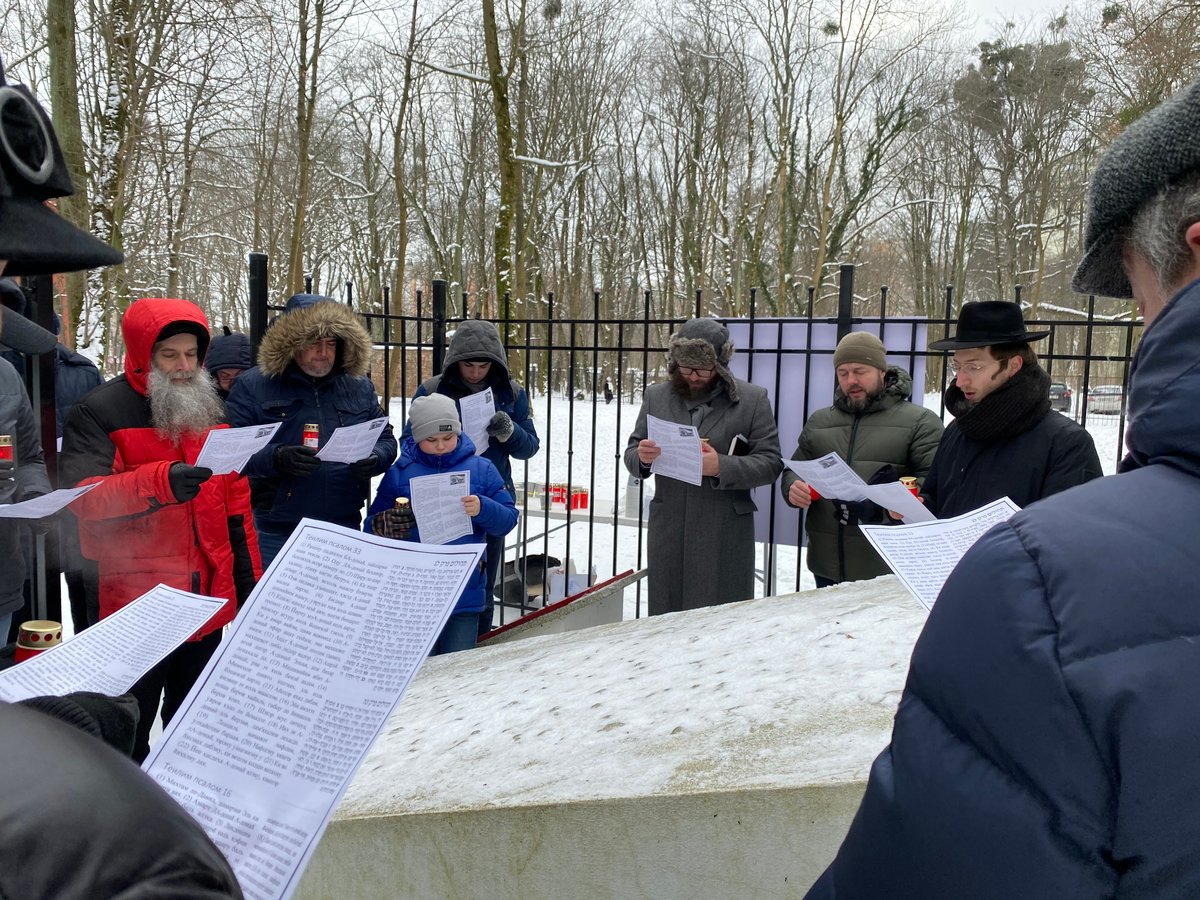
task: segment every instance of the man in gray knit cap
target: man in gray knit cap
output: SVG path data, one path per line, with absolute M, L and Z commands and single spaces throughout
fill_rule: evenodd
M 891 745 L 875 761 L 861 806 L 834 863 L 810 891 L 809 898 L 948 898 L 1046 900 L 1063 897 L 1150 900 L 1200 897 L 1200 717 L 1195 687 L 1200 678 L 1200 610 L 1195 583 L 1196 512 L 1200 507 L 1200 124 L 1200 82 L 1132 124 L 1105 153 L 1091 179 L 1085 257 L 1074 277 L 1077 291 L 1134 299 L 1146 324 L 1133 364 L 1129 387 L 1128 453 L 1117 475 L 1094 480 L 1039 501 L 981 537 L 951 573 L 914 649 L 907 684 L 896 715 Z
M 805 424 L 792 460 L 814 460 L 836 451 L 860 477 L 872 484 L 894 482 L 901 477 L 924 478 L 930 469 L 944 428 L 935 412 L 911 402 L 912 380 L 910 373 L 887 362 L 885 347 L 879 338 L 867 332 L 853 332 L 840 339 L 833 356 L 837 384 L 832 405 L 814 412 Z M 851 501 L 828 498 L 813 499 L 809 485 L 788 469 L 782 480 L 783 497 L 789 505 L 806 510 L 805 525 L 808 537 L 807 564 L 819 587 L 880 576 L 890 571 L 859 529 L 859 524 L 880 524 L 887 521 L 885 510 L 868 500 Z
M 647 416 L 696 427 L 702 442 L 702 481 L 699 486 L 657 475 L 648 524 L 649 612 L 653 615 L 747 599 L 754 595 L 754 503 L 750 491 L 757 486 L 772 484 L 782 468 L 777 428 L 765 389 L 736 378 L 728 367 L 734 348 L 723 324 L 708 318 L 688 320 L 670 340 L 669 383 L 649 386 L 623 458 L 632 475 L 645 479 L 662 449 L 647 437 Z

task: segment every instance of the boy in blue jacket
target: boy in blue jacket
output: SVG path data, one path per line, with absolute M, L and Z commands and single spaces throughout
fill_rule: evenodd
M 475 448 L 469 437 L 463 434 L 456 403 L 446 395 L 434 394 L 415 398 L 409 406 L 409 435 L 403 439 L 399 458 L 383 476 L 363 529 L 380 536 L 416 542 L 422 541 L 412 510 L 396 509 L 395 502 L 398 497 L 410 497 L 410 480 L 421 476 L 465 471 L 469 473 L 472 494 L 462 498 L 463 508 L 472 519 L 473 533 L 454 539 L 453 544 L 485 543 L 488 537 L 502 537 L 513 529 L 519 517 L 515 503 L 496 467 L 484 457 L 475 455 Z M 479 617 L 485 605 L 486 563 L 485 559 L 469 582 L 431 652 L 435 655 L 468 649 L 476 645 Z

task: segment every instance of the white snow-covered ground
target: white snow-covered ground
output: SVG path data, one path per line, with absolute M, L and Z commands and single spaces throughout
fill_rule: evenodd
M 675 793 L 844 783 L 864 778 L 871 760 L 886 743 L 913 646 L 926 614 L 892 576 L 795 596 L 782 596 L 546 636 L 429 659 L 361 767 L 340 806 L 339 819 L 474 808 L 548 804 Z
M 528 553 L 545 553 L 562 560 L 571 559 L 581 573 L 590 559 L 599 580 L 645 565 L 645 533 L 635 525 L 612 525 L 613 506 L 621 516 L 626 510 L 626 494 L 630 480 L 621 460 L 627 438 L 635 422 L 640 405 L 615 399 L 610 405 L 553 394 L 531 397 L 532 411 L 541 442 L 540 452 L 526 463 L 514 461 L 514 481 L 520 486 L 525 478 L 532 484 L 565 483 L 589 490 L 588 508 L 572 510 L 569 528 L 563 505 L 552 506 L 552 516 L 547 516 L 539 500 L 530 495 L 525 514 L 507 542 L 506 560 Z M 813 588 L 815 584 L 804 563 L 804 550 L 780 544 L 774 558 L 774 585 L 765 582 L 769 548 L 760 544 L 757 559 L 759 575 L 757 597 Z M 1094 439 L 1106 475 L 1115 473 L 1123 438 L 1118 415 L 1090 415 L 1085 426 Z M 624 619 L 645 615 L 644 587 L 626 589 Z M 404 424 L 403 402 L 396 398 L 389 409 L 398 432 Z M 512 621 L 520 611 L 497 609 L 496 623 Z M 924 396 L 924 405 L 937 412 L 941 394 L 931 393 Z M 784 438 L 783 452 L 789 456 L 795 445 Z M 646 499 L 653 495 L 653 478 L 645 486 Z M 944 421 L 954 418 L 946 411 Z

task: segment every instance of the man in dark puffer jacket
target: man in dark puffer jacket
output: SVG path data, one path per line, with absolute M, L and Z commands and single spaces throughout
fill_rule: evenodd
M 911 402 L 912 378 L 906 370 L 887 364 L 885 347 L 878 337 L 866 332 L 853 332 L 840 340 L 833 357 L 837 382 L 833 404 L 812 414 L 804 425 L 793 460 L 814 460 L 836 451 L 859 476 L 869 483 L 886 483 L 907 475 L 922 480 L 928 472 L 944 429 L 936 413 Z M 870 501 L 847 501 L 822 498 L 813 502 L 808 484 L 785 468 L 780 488 L 787 504 L 808 510 L 805 520 L 809 543 L 806 559 L 818 587 L 877 577 L 890 571 L 859 529 L 859 524 L 878 524 L 885 521 L 885 511 Z
M 1147 326 L 1133 363 L 1127 448 L 1118 476 L 1100 479 L 1041 501 L 983 536 L 951 574 L 917 644 L 889 746 L 875 762 L 861 806 L 835 861 L 809 893 L 810 899 L 1037 900 L 1120 898 L 1124 900 L 1192 900 L 1200 895 L 1200 711 L 1195 695 L 1200 679 L 1200 609 L 1195 582 L 1196 517 L 1200 493 L 1200 244 L 1200 82 L 1138 121 L 1116 139 L 1092 176 L 1085 257 L 1074 278 L 1075 290 L 1137 300 Z
M 318 446 L 324 446 L 337 428 L 386 417 L 368 374 L 372 340 L 358 316 L 347 306 L 323 295 L 295 294 L 287 302 L 284 314 L 276 318 L 259 345 L 258 365 L 238 376 L 227 399 L 228 420 L 235 426 L 281 423 L 270 444 L 251 458 L 244 471 L 250 478 L 255 521 L 265 568 L 270 564 L 301 519 L 307 517 L 358 529 L 372 478 L 385 472 L 397 456 L 397 442 L 390 424 L 383 428 L 371 452 L 353 463 L 325 462 L 316 457 L 317 449 L 304 444 L 304 429 L 308 424 L 319 426 Z

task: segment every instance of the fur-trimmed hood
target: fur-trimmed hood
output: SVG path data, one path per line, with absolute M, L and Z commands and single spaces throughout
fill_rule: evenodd
M 372 339 L 358 315 L 346 305 L 332 300 L 323 300 L 287 312 L 276 318 L 264 336 L 259 348 L 257 362 L 265 376 L 274 377 L 282 375 L 292 361 L 296 351 L 319 339 L 332 337 L 340 341 L 334 372 L 340 371 L 352 376 L 365 376 L 369 370 Z

